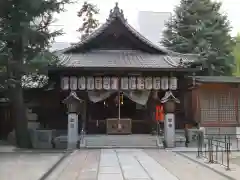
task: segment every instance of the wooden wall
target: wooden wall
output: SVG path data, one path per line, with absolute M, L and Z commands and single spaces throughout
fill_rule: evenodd
M 229 84 L 216 84 L 212 83 L 210 84 L 203 84 L 198 87 L 191 92 L 192 96 L 192 107 L 193 117 L 195 121 L 200 123 L 201 126 L 210 127 L 232 127 L 236 126 L 239 122 L 240 108 L 240 89 L 233 85 Z

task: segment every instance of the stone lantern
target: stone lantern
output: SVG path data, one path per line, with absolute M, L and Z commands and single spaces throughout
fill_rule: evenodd
M 72 91 L 69 96 L 65 99 L 63 101 L 64 104 L 66 104 L 68 111 L 68 135 L 67 139 L 68 145 L 68 149 L 72 149 L 77 148 L 78 140 L 79 142 L 78 133 L 78 117 L 80 105 L 84 101 L 79 98 L 78 97 L 76 93 Z
M 171 91 L 167 91 L 165 94 L 165 96 L 161 99 L 161 103 L 165 104 L 164 105 L 165 118 L 164 123 L 164 140 L 166 147 L 171 148 L 175 146 L 175 115 L 176 103 L 180 103 L 179 99 L 178 99 L 173 95 Z

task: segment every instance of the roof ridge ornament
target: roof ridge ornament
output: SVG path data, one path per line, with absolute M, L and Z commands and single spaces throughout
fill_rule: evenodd
M 125 21 L 127 20 L 124 18 L 124 14 L 122 9 L 119 8 L 118 3 L 117 1 L 115 4 L 115 6 L 112 10 L 111 8 L 109 16 L 107 20 L 108 21 L 114 19 L 117 17 Z
M 161 100 L 161 103 L 165 103 L 169 101 L 174 101 L 176 103 L 180 103 L 180 100 L 173 95 L 172 91 L 166 91 L 164 96 Z

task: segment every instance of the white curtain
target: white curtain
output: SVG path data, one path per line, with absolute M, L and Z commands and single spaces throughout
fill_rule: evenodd
M 142 105 L 146 105 L 147 102 L 151 91 L 148 90 L 144 91 L 143 90 L 139 91 L 134 91 L 126 90 L 128 91 L 123 91 L 124 96 L 128 97 L 129 99 L 138 104 Z M 88 91 L 88 95 L 91 102 L 96 103 L 104 100 L 111 96 L 114 93 L 118 91 L 108 91 L 105 90 L 101 91 Z
M 88 95 L 90 100 L 91 101 L 95 103 L 102 101 L 106 99 L 112 95 L 112 94 L 116 92 L 117 91 L 107 91 L 103 90 L 101 91 L 97 90 L 99 91 L 88 91 Z
M 131 91 L 127 90 L 129 91 L 123 91 L 124 96 L 128 97 L 131 100 L 138 104 L 142 105 L 146 105 L 147 102 L 151 91 L 147 90 L 143 91 L 145 90 L 137 91 Z

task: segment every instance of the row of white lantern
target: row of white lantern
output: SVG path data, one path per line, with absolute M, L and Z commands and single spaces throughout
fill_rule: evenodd
M 61 80 L 61 86 L 63 90 L 69 90 L 67 89 L 75 90 L 79 89 L 80 90 L 86 90 L 84 89 L 91 90 L 103 90 L 101 89 L 110 90 L 115 90 L 119 89 L 119 78 L 115 77 L 80 77 L 78 78 L 74 76 L 70 76 L 72 77 L 63 77 Z M 153 89 L 158 90 L 162 89 L 163 90 L 169 90 L 167 89 L 176 90 L 177 88 L 177 78 L 175 77 L 169 77 L 171 78 L 165 77 L 121 77 L 120 80 L 120 87 L 122 90 L 126 90 L 130 89 L 134 90 L 136 89 L 141 90 L 145 89 L 149 90 Z

